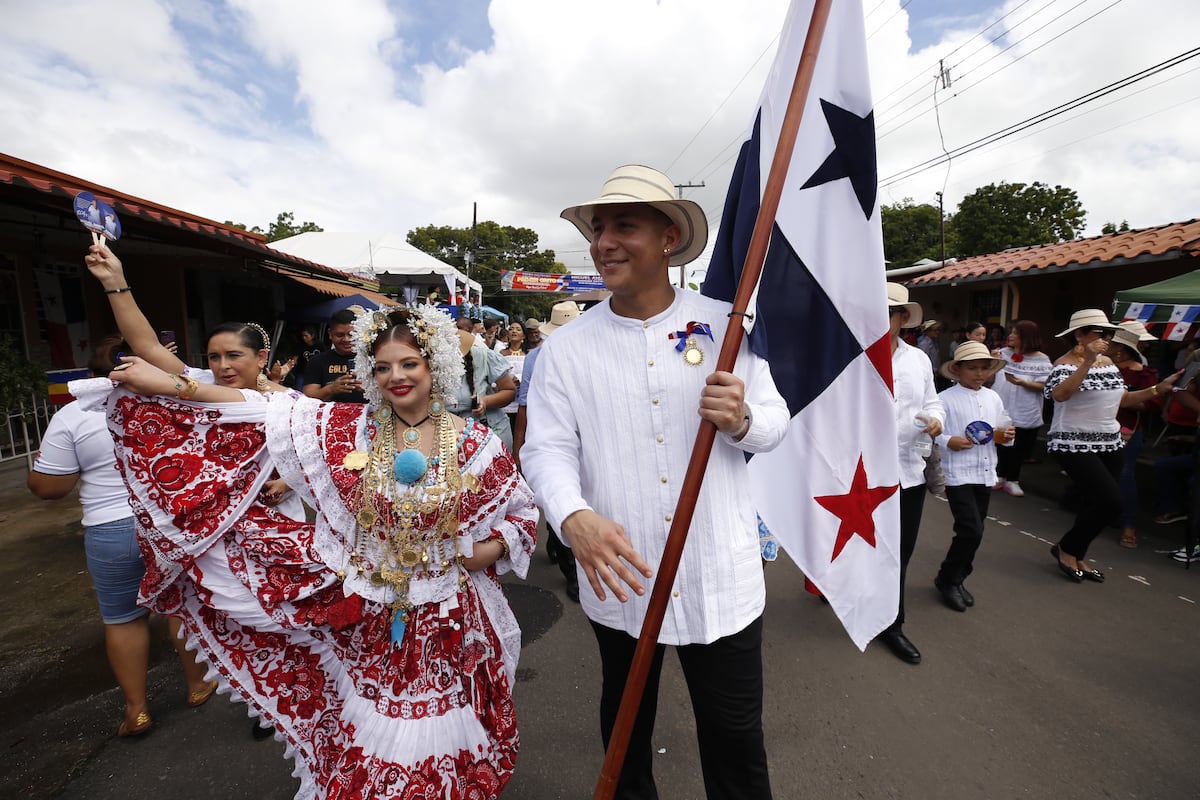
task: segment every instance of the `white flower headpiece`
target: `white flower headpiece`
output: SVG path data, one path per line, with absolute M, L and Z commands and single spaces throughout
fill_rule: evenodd
M 392 326 L 389 316 L 393 311 L 406 310 L 409 315 L 408 326 L 416 338 L 421 354 L 427 358 L 432 375 L 432 392 L 446 398 L 456 397 L 465 372 L 462 356 L 459 349 L 459 338 L 453 321 L 447 314 L 430 305 L 384 308 L 377 310 L 359 310 L 353 324 L 353 334 L 356 352 L 354 370 L 362 385 L 365 396 L 372 405 L 378 406 L 385 402 L 374 377 L 375 359 L 371 349 L 373 343 L 380 334 Z

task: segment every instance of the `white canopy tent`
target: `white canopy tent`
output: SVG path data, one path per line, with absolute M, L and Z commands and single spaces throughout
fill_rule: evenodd
M 362 277 L 379 280 L 384 287 L 401 286 L 406 289 L 406 300 L 412 301 L 427 289 L 444 285 L 454 294 L 459 294 L 462 286 L 468 286 L 467 276 L 457 269 L 410 245 L 403 235 L 390 233 L 338 232 L 321 231 L 304 233 L 274 242 L 270 246 L 283 252 Z M 473 280 L 469 282 L 470 296 L 481 296 L 480 284 Z M 413 297 L 407 297 L 411 290 Z

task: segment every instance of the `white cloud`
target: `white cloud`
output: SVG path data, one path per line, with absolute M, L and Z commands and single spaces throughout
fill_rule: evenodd
M 570 265 L 582 265 L 584 242 L 557 214 L 566 205 L 593 196 L 612 166 L 632 161 L 667 167 L 675 181 L 707 184 L 686 194 L 717 217 L 738 138 L 750 119 L 771 55 L 754 62 L 775 38 L 786 11 L 786 0 L 730 3 L 726 0 L 620 0 L 588 5 L 547 0 L 493 0 L 488 10 L 493 42 L 449 69 L 398 64 L 414 52 L 415 18 L 380 0 L 341 3 L 232 0 L 219 6 L 132 0 L 108 7 L 96 26 L 85 3 L 13 4 L 0 37 L 1 147 L 13 155 L 198 214 L 266 225 L 283 209 L 332 229 L 405 231 L 424 224 L 468 225 L 476 200 L 481 218 L 534 228 Z M 882 177 L 941 153 L 932 113 L 895 130 L 897 111 L 920 100 L 927 111 L 938 58 L 954 63 L 952 88 L 938 94 L 946 146 L 959 146 L 1195 46 L 1189 36 L 1200 19 L 1193 0 L 1149 0 L 1120 4 L 1085 22 L 1108 3 L 1092 2 L 1052 24 L 1059 7 L 1031 0 L 1004 21 L 1030 18 L 992 46 L 962 29 L 916 54 L 908 54 L 907 13 L 897 0 L 885 0 L 868 24 L 872 56 Z M 944 166 L 883 189 L 880 200 L 933 202 L 944 181 L 948 208 L 979 185 L 1001 180 L 1058 182 L 1076 189 L 1089 213 L 1089 233 L 1108 220 L 1150 225 L 1200 216 L 1200 192 L 1193 177 L 1200 158 L 1200 103 L 1193 74 L 1134 95 L 1129 91 L 1092 104 L 1090 114 L 1009 139 Z M 894 87 L 914 75 L 919 78 L 889 97 Z M 1022 3 L 1010 0 L 990 20 Z

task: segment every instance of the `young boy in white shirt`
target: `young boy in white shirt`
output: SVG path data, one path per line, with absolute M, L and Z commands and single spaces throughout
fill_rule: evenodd
M 967 340 L 956 349 L 954 359 L 942 365 L 940 374 L 956 383 L 939 394 L 946 416 L 944 431 L 936 438 L 943 451 L 942 465 L 946 480 L 946 494 L 954 519 L 954 536 L 935 580 L 935 585 L 948 608 L 961 612 L 974 605 L 974 598 L 962 585 L 972 571 L 974 557 L 981 543 L 992 488 L 996 483 L 996 444 L 1009 445 L 1015 436 L 1015 430 L 1007 416 L 1000 396 L 984 384 L 1004 366 L 1005 361 L 992 357 L 985 345 Z

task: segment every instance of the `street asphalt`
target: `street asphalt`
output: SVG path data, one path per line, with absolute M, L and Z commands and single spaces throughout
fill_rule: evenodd
M 1024 499 L 993 492 L 990 519 L 969 585 L 978 604 L 963 614 L 944 607 L 931 582 L 952 533 L 947 503 L 929 496 L 918 546 L 909 571 L 907 633 L 925 656 L 919 667 L 903 663 L 878 644 L 858 653 L 829 608 L 803 590 L 801 575 L 785 557 L 767 566 L 768 600 L 765 621 L 766 732 L 775 798 L 888 798 L 1163 798 L 1200 798 L 1200 635 L 1200 563 L 1189 571 L 1165 554 L 1182 542 L 1182 524 L 1155 527 L 1146 516 L 1138 550 L 1118 548 L 1115 528 L 1096 541 L 1090 558 L 1109 577 L 1104 584 L 1068 582 L 1056 569 L 1048 550 L 1070 523 L 1054 500 L 1063 484 L 1050 462 L 1028 468 Z M 180 671 L 159 624 L 150 691 L 156 729 L 133 741 L 115 737 L 122 702 L 104 660 L 101 628 L 83 567 L 81 534 L 71 500 L 41 505 L 16 487 L 0 494 L 0 606 L 23 617 L 0 622 L 1 798 L 90 800 L 250 798 L 285 800 L 298 789 L 279 742 L 253 740 L 244 707 L 220 695 L 199 709 L 186 708 Z M 596 717 L 598 678 L 594 640 L 579 607 L 565 598 L 561 576 L 539 551 L 527 581 L 507 585 L 525 640 L 515 689 L 523 743 L 517 770 L 504 796 L 516 800 L 592 798 L 603 758 Z M 689 700 L 675 660 L 667 656 L 656 731 L 656 775 L 663 800 L 703 799 Z M 22 580 L 8 577 L 34 561 L 37 573 Z

